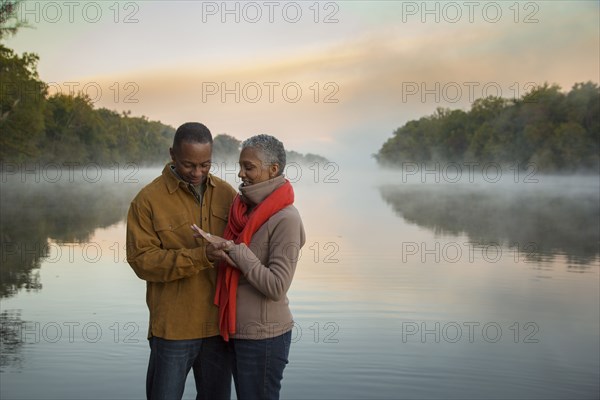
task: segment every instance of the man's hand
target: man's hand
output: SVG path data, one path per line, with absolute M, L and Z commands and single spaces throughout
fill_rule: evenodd
M 204 238 L 204 239 L 210 243 L 216 244 L 221 243 L 229 241 L 228 240 L 216 235 L 213 235 L 203 230 L 195 224 L 193 224 L 192 226 L 191 224 L 191 229 L 196 232 L 193 236 L 197 238 L 200 237 Z
M 206 232 L 200 228 L 196 224 L 192 224 L 191 229 L 196 232 L 193 236 L 197 238 L 201 237 L 210 243 L 209 244 L 206 249 L 206 255 L 208 260 L 212 263 L 216 261 L 224 261 L 237 268 L 237 266 L 227 253 L 234 247 L 234 242 Z
M 237 268 L 237 266 L 235 263 L 227 253 L 229 251 L 233 248 L 234 244 L 231 240 L 218 243 L 209 243 L 206 249 L 206 253 L 207 259 L 211 262 L 220 261 L 224 261 L 230 265 Z

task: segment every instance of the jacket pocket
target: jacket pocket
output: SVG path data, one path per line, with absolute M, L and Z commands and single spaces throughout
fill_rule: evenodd
M 212 207 L 211 208 L 211 212 L 213 216 L 227 222 L 228 218 L 229 210 L 229 208 L 225 207 L 214 206 Z
M 216 234 L 222 236 L 226 226 L 227 225 L 229 210 L 227 207 L 211 206 L 211 212 L 210 229 L 211 233 Z
M 192 225 L 186 213 L 173 215 L 156 217 L 153 221 L 153 225 L 154 229 L 161 241 L 162 248 L 166 249 L 181 248 L 182 246 L 182 241 L 186 242 L 187 236 L 192 237 L 191 230 L 185 230 L 185 226 Z

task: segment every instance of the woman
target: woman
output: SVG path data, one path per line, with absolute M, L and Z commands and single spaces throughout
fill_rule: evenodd
M 220 331 L 225 340 L 230 340 L 233 354 L 233 375 L 238 399 L 278 399 L 285 366 L 288 360 L 293 322 L 286 294 L 291 284 L 300 251 L 305 242 L 304 228 L 298 210 L 293 206 L 294 194 L 291 184 L 282 174 L 286 161 L 284 146 L 278 139 L 268 135 L 257 135 L 243 142 L 240 157 L 240 171 L 238 175 L 242 181 L 230 212 L 224 238 L 230 241 L 211 244 L 217 248 L 220 260 L 215 301 L 219 307 Z

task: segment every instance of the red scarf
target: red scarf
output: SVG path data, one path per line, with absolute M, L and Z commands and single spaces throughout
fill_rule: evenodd
M 244 243 L 248 246 L 253 235 L 270 217 L 282 209 L 292 204 L 294 200 L 294 193 L 291 183 L 286 180 L 284 184 L 275 190 L 254 208 L 250 213 L 246 213 L 248 206 L 241 198 L 239 193 L 235 198 L 229 213 L 229 218 L 223 237 L 237 244 Z M 236 299 L 240 270 L 222 261 L 218 266 L 218 273 L 214 303 L 219 307 L 219 322 L 220 334 L 228 342 L 230 335 L 235 334 L 236 324 Z

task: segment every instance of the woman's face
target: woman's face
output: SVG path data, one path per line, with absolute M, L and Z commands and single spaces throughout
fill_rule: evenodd
M 241 151 L 239 159 L 240 169 L 238 175 L 242 180 L 242 186 L 247 186 L 266 181 L 275 177 L 276 177 L 280 167 L 276 164 L 265 164 L 262 160 L 260 150 L 250 147 L 246 147 Z

